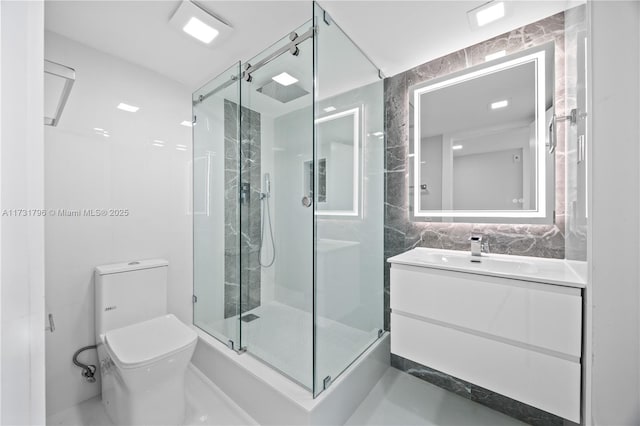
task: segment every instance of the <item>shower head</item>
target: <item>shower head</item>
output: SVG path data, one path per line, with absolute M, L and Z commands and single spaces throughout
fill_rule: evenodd
M 308 94 L 310 93 L 296 84 L 285 86 L 275 81 L 272 80 L 255 90 L 274 99 L 282 103 L 286 103 Z

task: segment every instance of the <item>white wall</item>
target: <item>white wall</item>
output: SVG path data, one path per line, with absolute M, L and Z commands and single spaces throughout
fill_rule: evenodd
M 453 208 L 463 210 L 516 210 L 522 208 L 522 203 L 512 201 L 523 199 L 523 174 L 522 165 L 523 149 L 511 149 L 482 153 L 453 156 Z M 519 156 L 520 160 L 515 160 L 515 156 Z
M 1 243 L 0 252 L 1 289 L 0 294 L 0 425 L 36 425 L 45 423 L 44 359 L 44 218 L 35 216 L 27 217 L 2 215 L 0 226 Z M 1 139 L 0 150 L 1 186 L 0 209 L 42 209 L 44 205 L 42 103 L 43 59 L 43 2 L 12 2 L 2 1 L 0 7 L 1 115 L 0 119 Z
M 237 322 L 224 322 L 225 300 L 225 179 L 224 96 L 214 96 L 195 106 L 194 111 L 198 124 L 193 128 L 194 148 L 194 236 L 194 244 L 196 248 L 194 254 L 194 293 L 198 298 L 198 303 L 194 308 L 194 323 L 210 332 L 214 330 L 224 333 L 231 339 L 235 339 Z M 224 331 L 225 326 L 232 328 Z
M 95 343 L 93 271 L 96 265 L 139 259 L 160 257 L 169 260 L 168 309 L 186 323 L 192 322 L 192 219 L 189 215 L 190 189 L 191 129 L 179 124 L 191 118 L 191 90 L 153 72 L 52 33 L 45 33 L 45 58 L 76 69 L 76 82 L 58 127 L 47 127 L 45 133 L 45 200 L 47 209 L 129 209 L 127 217 L 46 217 L 46 291 L 47 311 L 54 314 L 57 330 L 47 336 L 47 413 L 51 414 L 100 393 L 99 383 L 89 384 L 80 376 L 80 370 L 70 362 L 75 349 Z M 139 112 L 129 113 L 115 108 L 121 102 L 139 106 Z M 83 359 L 97 365 L 95 351 L 83 354 Z M 107 129 L 110 136 L 106 137 L 93 128 Z M 154 140 L 164 141 L 164 146 L 153 146 Z
M 640 81 L 640 3 L 593 1 L 592 6 L 592 122 L 591 173 L 590 252 L 593 314 L 592 417 L 586 420 L 596 425 L 640 425 L 640 320 L 639 316 L 640 248 L 640 177 L 638 171 L 639 151 Z

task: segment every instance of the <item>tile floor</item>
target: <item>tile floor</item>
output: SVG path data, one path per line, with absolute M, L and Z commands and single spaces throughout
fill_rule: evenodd
M 187 370 L 186 383 L 187 415 L 184 426 L 210 425 L 224 425 L 233 426 L 258 425 L 255 421 L 215 385 L 192 366 Z M 113 426 L 108 417 L 102 404 L 100 396 L 90 399 L 68 409 L 52 415 L 47 418 L 47 425 L 82 426 Z
M 442 389 L 394 368 L 390 367 L 346 423 L 345 426 L 375 425 L 402 426 L 418 425 L 437 426 L 491 426 L 524 425 L 524 423 Z
M 380 380 L 346 423 L 346 426 L 380 425 L 397 426 L 423 425 L 432 426 L 490 426 L 523 425 L 523 423 L 473 402 L 448 392 L 398 370 L 390 367 Z M 187 375 L 187 398 L 188 410 L 185 425 L 258 425 L 255 421 L 216 386 L 194 369 L 190 368 Z M 100 401 L 100 397 L 96 397 L 49 417 L 47 421 L 47 425 L 112 426 Z

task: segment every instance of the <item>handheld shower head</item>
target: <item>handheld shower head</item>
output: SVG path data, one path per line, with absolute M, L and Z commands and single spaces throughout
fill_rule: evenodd
M 271 184 L 270 175 L 269 173 L 265 173 L 264 176 L 264 183 L 263 190 L 266 195 L 270 195 L 270 186 Z

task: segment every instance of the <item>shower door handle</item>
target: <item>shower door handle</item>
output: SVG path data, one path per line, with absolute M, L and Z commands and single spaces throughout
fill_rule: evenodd
M 307 208 L 310 207 L 313 203 L 313 198 L 309 196 L 305 195 L 306 196 L 303 196 L 301 201 L 303 206 Z

